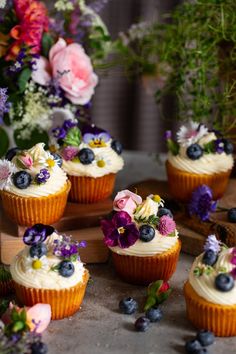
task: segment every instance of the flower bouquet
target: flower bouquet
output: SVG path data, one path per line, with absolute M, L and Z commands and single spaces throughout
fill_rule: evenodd
M 106 28 L 98 13 L 107 0 L 93 1 L 88 7 L 84 0 L 60 0 L 55 2 L 53 9 L 47 9 L 45 4 L 37 0 L 12 0 L 0 2 L 0 87 L 0 156 L 4 155 L 10 145 L 16 145 L 22 149 L 26 149 L 39 142 L 48 143 L 48 131 L 58 123 L 58 119 L 80 119 L 87 116 L 91 98 L 98 82 L 98 78 L 94 71 L 93 67 L 100 63 L 108 54 L 110 46 L 110 38 Z

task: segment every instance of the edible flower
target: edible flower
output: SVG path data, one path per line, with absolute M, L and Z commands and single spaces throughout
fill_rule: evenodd
M 164 302 L 168 298 L 172 291 L 172 287 L 171 289 L 169 283 L 162 280 L 158 280 L 154 282 L 153 282 L 148 286 L 147 293 L 148 294 L 146 302 L 144 307 L 144 311 L 146 311 L 152 307 L 160 304 Z
M 205 252 L 209 250 L 211 250 L 215 253 L 218 253 L 220 250 L 220 241 L 218 240 L 217 239 L 215 235 L 213 234 L 208 236 L 204 245 L 204 250 Z
M 48 236 L 52 234 L 55 230 L 52 226 L 41 224 L 36 224 L 31 227 L 27 228 L 23 236 L 23 241 L 26 245 L 30 246 L 35 245 L 39 243 L 44 242 Z
M 167 215 L 165 215 L 161 217 L 159 221 L 158 229 L 161 235 L 166 236 L 173 234 L 176 228 L 176 224 L 174 220 L 169 216 Z
M 213 196 L 211 188 L 210 188 L 206 185 L 201 185 L 193 191 L 191 200 L 188 206 L 188 208 L 190 216 L 195 215 L 201 219 L 203 221 L 209 220 L 209 217 L 210 213 L 215 211 L 217 206 L 217 201 L 213 201 Z
M 188 147 L 193 144 L 200 140 L 204 135 L 208 133 L 208 129 L 205 125 L 197 123 L 197 122 L 190 121 L 185 125 L 181 126 L 178 132 L 177 133 L 177 142 L 181 145 L 185 147 Z
M 113 209 L 116 211 L 123 211 L 127 212 L 130 216 L 132 216 L 138 204 L 139 206 L 142 202 L 142 200 L 141 196 L 137 195 L 138 194 L 132 192 L 128 190 L 123 190 L 119 192 L 118 192 L 114 199 L 113 204 Z
M 0 190 L 7 189 L 8 189 L 12 182 L 11 178 L 14 172 L 16 172 L 16 168 L 14 164 L 11 162 L 5 159 L 1 160 L 0 161 Z
M 62 235 L 60 239 L 58 239 L 54 240 L 54 244 L 53 253 L 55 256 L 64 258 L 65 259 L 70 259 L 71 261 L 76 260 L 80 260 L 79 253 L 79 249 L 81 248 L 85 248 L 86 246 L 86 242 L 84 241 L 78 242 L 80 241 L 73 241 L 71 236 L 63 235 Z

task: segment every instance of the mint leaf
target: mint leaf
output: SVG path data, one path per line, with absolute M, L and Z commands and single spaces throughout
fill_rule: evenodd
M 204 144 L 203 149 L 206 154 L 213 153 L 215 152 L 215 146 L 214 141 L 212 141 L 206 144 Z
M 64 142 L 66 145 L 75 146 L 79 146 L 81 142 L 82 136 L 81 138 L 81 133 L 78 127 L 74 127 L 70 129 L 69 130 L 65 138 L 64 137 Z
M 25 90 L 27 84 L 31 76 L 32 71 L 28 68 L 26 68 L 22 70 L 19 76 L 18 81 L 18 85 L 21 93 L 23 93 Z
M 171 139 L 167 139 L 167 145 L 168 149 L 174 156 L 178 155 L 179 151 L 179 144 Z

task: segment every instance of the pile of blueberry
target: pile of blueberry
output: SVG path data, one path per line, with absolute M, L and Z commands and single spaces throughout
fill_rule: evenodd
M 158 307 L 154 307 L 147 310 L 144 316 L 139 317 L 135 322 L 134 325 L 136 331 L 143 332 L 147 331 L 150 326 L 151 322 L 158 322 L 162 319 L 163 315 L 163 314 L 162 310 Z M 121 312 L 125 314 L 130 315 L 134 313 L 138 310 L 138 305 L 137 301 L 130 297 L 123 299 L 119 302 L 119 308 Z
M 206 347 L 213 344 L 215 339 L 215 338 L 214 334 L 210 331 L 206 330 L 200 330 L 199 332 L 198 330 L 196 337 L 193 339 L 187 341 L 185 345 L 185 349 L 187 354 L 207 354 L 208 352 L 207 348 Z

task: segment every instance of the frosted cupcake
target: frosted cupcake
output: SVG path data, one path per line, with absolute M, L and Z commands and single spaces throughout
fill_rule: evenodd
M 205 125 L 193 122 L 189 123 L 181 127 L 177 133 L 177 142 L 172 140 L 170 130 L 166 135 L 169 152 L 166 166 L 170 191 L 175 198 L 181 201 L 188 201 L 191 197 L 192 192 L 199 186 L 204 184 L 208 186 L 213 190 L 213 199 L 219 199 L 224 194 L 233 165 L 233 146 L 231 142 L 215 132 L 209 130 Z
M 111 195 L 114 187 L 115 179 L 117 172 L 123 168 L 123 160 L 121 156 L 122 148 L 121 144 L 117 141 L 112 139 L 110 135 L 105 131 L 93 125 L 84 125 L 80 130 L 77 122 L 70 120 L 66 120 L 62 127 L 54 129 L 53 132 L 60 146 L 59 153 L 63 159 L 63 169 L 67 173 L 72 185 L 69 197 L 71 201 L 82 203 L 92 203 L 106 198 Z
M 15 257 L 10 267 L 10 271 L 12 276 L 17 297 L 23 305 L 30 306 L 40 303 L 47 303 L 51 305 L 52 313 L 52 319 L 59 319 L 73 315 L 79 309 L 83 299 L 89 277 L 89 273 L 84 267 L 79 257 L 79 248 L 85 246 L 84 242 L 73 242 L 70 237 L 57 234 L 51 226 L 41 224 L 37 224 L 32 227 L 27 229 L 22 239 L 26 245 L 24 249 Z
M 173 217 L 170 211 L 163 207 L 165 202 L 157 195 L 150 195 L 143 202 L 140 196 L 127 190 L 118 193 L 114 200 L 114 212 L 112 218 L 101 220 L 101 227 L 104 234 L 104 242 L 111 250 L 115 268 L 120 277 L 129 283 L 142 284 L 148 284 L 158 279 L 167 281 L 175 271 L 181 246 Z
M 44 150 L 44 143 L 39 143 L 30 149 L 22 151 L 15 149 L 9 151 L 4 160 L 0 160 L 0 192 L 3 208 L 10 218 L 19 224 L 29 226 L 37 222 L 46 223 L 53 223 L 60 219 L 64 212 L 70 187 L 70 183 L 67 179 L 66 173 L 62 170 L 61 166 L 62 162 L 59 156 L 51 154 Z

